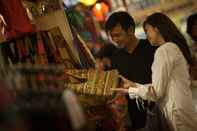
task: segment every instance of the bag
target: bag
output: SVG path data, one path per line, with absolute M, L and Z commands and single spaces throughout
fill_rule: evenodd
M 164 115 L 164 114 L 160 108 L 158 104 L 155 104 L 153 108 L 150 110 L 149 108 L 147 111 L 147 117 L 145 129 L 147 131 L 174 131 L 173 126 L 171 124 Z

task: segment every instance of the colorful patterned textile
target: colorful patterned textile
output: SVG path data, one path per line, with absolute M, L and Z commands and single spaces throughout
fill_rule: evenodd
M 127 126 L 126 122 L 127 124 L 127 100 L 124 96 L 117 94 L 113 100 L 109 100 L 102 103 L 103 104 L 98 105 L 97 101 L 91 99 L 94 97 L 87 99 L 86 100 L 86 101 L 92 101 L 97 104 L 93 105 L 93 104 L 89 102 L 89 105 L 90 106 L 83 106 L 84 108 L 85 114 L 88 121 L 88 131 L 98 130 L 101 131 L 127 131 L 128 124 Z M 81 98 L 80 96 L 79 101 L 82 102 L 82 106 L 84 101 L 84 100 L 81 100 L 82 96 Z M 102 98 L 100 97 L 99 97 L 100 99 Z
M 126 120 L 127 122 L 128 108 L 127 110 L 128 105 L 127 102 L 128 104 L 126 97 L 124 95 L 120 94 L 117 93 L 115 96 L 115 98 L 109 102 L 109 104 L 107 105 L 110 110 L 112 117 L 111 117 L 115 123 L 115 127 L 116 131 L 124 131 L 128 130 L 126 129 L 127 127 L 126 122 L 127 124 Z
M 41 33 L 38 33 L 37 36 L 37 47 L 36 45 L 37 49 L 36 47 L 37 56 L 36 59 L 37 57 L 36 62 L 37 64 L 41 64 L 46 65 L 48 64 L 48 61 L 46 51 L 44 45 L 43 39 L 42 38 Z
M 71 49 L 61 33 L 61 32 L 58 27 L 55 27 L 51 29 L 46 31 L 42 31 L 31 34 L 27 34 L 24 36 L 19 37 L 13 40 L 8 41 L 1 44 L 1 46 L 3 53 L 4 59 L 5 57 L 4 63 L 12 64 L 23 63 L 42 64 L 46 65 L 51 64 L 64 64 L 66 69 L 75 68 L 81 68 L 81 66 L 78 60 L 74 57 L 74 53 L 77 53 Z
M 56 28 L 51 29 L 47 32 L 51 32 L 50 33 L 55 43 L 57 49 L 63 62 L 67 69 L 70 68 L 75 68 L 73 67 L 77 68 L 78 67 L 78 63 L 76 59 L 75 58 L 73 53 L 74 53 L 71 49 L 68 44 L 65 40 L 62 34 L 61 33 L 60 29 L 56 27 Z
M 65 85 L 79 93 L 85 94 L 87 95 L 104 96 L 110 96 L 112 95 L 112 91 L 110 91 L 111 88 L 115 88 L 118 86 L 119 82 L 118 83 L 119 78 L 118 71 L 116 70 L 107 71 L 89 70 L 68 70 L 67 72 L 66 70 L 66 75 L 70 76 L 80 81 L 77 83 L 72 83 L 72 82 Z

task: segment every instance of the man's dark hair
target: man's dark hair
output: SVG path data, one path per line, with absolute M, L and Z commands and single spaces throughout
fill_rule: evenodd
M 109 17 L 106 22 L 105 27 L 106 32 L 108 32 L 109 31 L 117 25 L 120 24 L 122 28 L 126 31 L 129 31 L 127 30 L 131 27 L 134 32 L 135 30 L 135 24 L 134 20 L 130 14 L 129 16 L 129 13 L 123 11 L 119 11 L 119 12 L 112 13 Z
M 187 32 L 193 39 L 192 33 L 191 35 L 193 26 L 195 23 L 196 20 L 197 22 L 197 13 L 193 13 L 195 14 L 190 15 L 187 20 Z

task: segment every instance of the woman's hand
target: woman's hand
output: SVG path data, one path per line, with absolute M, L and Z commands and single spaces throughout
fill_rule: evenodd
M 128 90 L 130 89 L 120 88 L 113 88 L 110 90 L 114 91 L 125 94 L 128 94 Z
M 112 88 L 111 91 L 115 91 L 119 93 L 126 94 L 130 93 L 129 92 L 129 88 L 136 88 L 137 86 L 135 83 L 127 79 L 121 75 L 119 77 L 122 79 L 123 83 L 121 87 L 122 88 Z
M 102 60 L 98 58 L 96 60 L 96 69 L 100 71 L 104 71 L 104 64 Z

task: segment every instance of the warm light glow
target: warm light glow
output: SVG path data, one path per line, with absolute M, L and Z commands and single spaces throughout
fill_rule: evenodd
M 101 4 L 98 3 L 95 5 L 97 10 L 101 10 Z
M 98 3 L 92 8 L 93 14 L 96 18 L 97 21 L 104 21 L 107 14 L 108 14 L 109 10 L 109 9 L 108 5 L 103 2 L 99 2 L 101 3 Z
M 87 6 L 90 6 L 96 3 L 97 0 L 80 0 L 80 2 Z
M 63 0 L 64 4 L 68 7 L 76 5 L 78 2 L 79 4 L 79 0 Z

